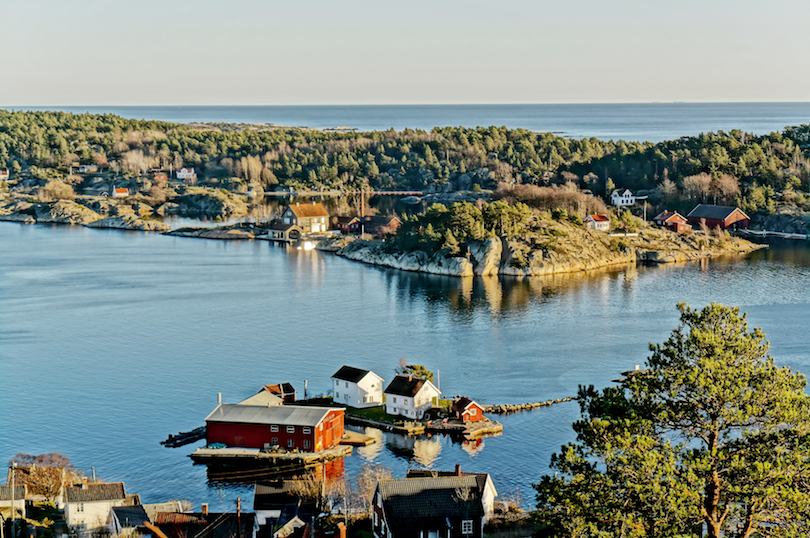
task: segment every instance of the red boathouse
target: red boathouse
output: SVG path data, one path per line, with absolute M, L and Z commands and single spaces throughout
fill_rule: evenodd
M 736 207 L 699 204 L 687 215 L 688 222 L 693 226 L 700 226 L 703 222 L 710 230 L 719 227 L 724 230 L 729 229 L 733 229 L 748 228 L 750 219 L 743 211 Z
M 206 419 L 208 444 L 221 443 L 231 447 L 257 448 L 262 449 L 277 446 L 287 450 L 296 449 L 307 452 L 314 452 L 333 447 L 339 443 L 344 433 L 344 409 L 303 406 L 256 406 L 232 404 L 220 404 Z

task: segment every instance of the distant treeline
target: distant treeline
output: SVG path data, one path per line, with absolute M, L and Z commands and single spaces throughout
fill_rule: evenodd
M 746 210 L 768 212 L 780 196 L 802 204 L 809 202 L 802 192 L 810 191 L 810 126 L 788 127 L 781 132 L 758 137 L 738 130 L 704 134 L 655 144 L 649 143 L 564 138 L 550 134 L 502 127 L 438 127 L 429 132 L 417 130 L 337 133 L 295 129 L 242 129 L 222 130 L 155 121 L 128 120 L 114 115 L 75 114 L 59 112 L 11 112 L 0 109 L 0 168 L 9 167 L 14 174 L 26 169 L 41 177 L 59 177 L 72 163 L 95 164 L 121 175 L 135 175 L 152 168 L 195 167 L 203 183 L 229 177 L 270 191 L 280 187 L 298 189 L 390 189 L 451 190 L 528 184 L 542 186 L 565 185 L 604 196 L 616 187 L 653 191 L 659 202 L 686 207 L 700 201 L 739 204 Z

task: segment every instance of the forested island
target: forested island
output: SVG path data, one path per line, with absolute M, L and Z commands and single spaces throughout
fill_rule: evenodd
M 431 255 L 443 248 L 446 256 L 465 255 L 461 248 L 494 236 L 513 243 L 503 265 L 522 272 L 565 251 L 563 236 L 577 235 L 562 225 L 576 227 L 587 214 L 605 211 L 604 199 L 616 188 L 629 188 L 647 197 L 650 214 L 663 208 L 687 212 L 698 202 L 737 205 L 751 216 L 756 226 L 806 233 L 810 206 L 810 126 L 804 125 L 761 136 L 738 131 L 709 133 L 656 143 L 575 139 L 505 127 L 439 127 L 426 131 L 331 132 L 258 124 L 184 124 L 126 119 L 110 114 L 101 115 L 0 110 L 0 171 L 8 170 L 0 186 L 0 219 L 36 222 L 63 222 L 98 226 L 166 231 L 163 216 L 178 215 L 224 219 L 243 216 L 261 205 L 266 193 L 312 192 L 337 194 L 356 191 L 415 190 L 430 193 L 466 193 L 474 208 L 443 206 L 456 219 L 478 210 L 484 230 L 443 226 L 439 208 L 418 221 L 405 221 L 404 232 L 384 248 L 411 252 L 417 245 Z M 529 235 L 486 223 L 492 214 L 519 216 L 511 221 Z M 632 244 L 617 239 L 598 247 L 617 254 Z M 707 249 L 731 242 L 718 236 L 692 248 Z M 115 188 L 126 189 L 128 196 L 121 200 L 105 197 Z M 178 179 L 177 170 L 194 168 L 193 178 Z M 622 216 L 631 228 L 641 226 Z

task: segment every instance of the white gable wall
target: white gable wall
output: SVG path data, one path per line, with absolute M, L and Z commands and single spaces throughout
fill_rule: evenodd
M 369 371 L 358 383 L 333 378 L 333 389 L 334 403 L 338 403 L 357 408 L 364 408 L 382 405 L 383 401 L 383 379 Z
M 390 394 L 385 394 L 385 412 L 391 415 L 399 415 L 411 418 L 422 418 L 425 412 L 433 406 L 434 398 L 438 398 L 441 393 L 430 381 L 426 381 L 417 394 L 412 397 Z

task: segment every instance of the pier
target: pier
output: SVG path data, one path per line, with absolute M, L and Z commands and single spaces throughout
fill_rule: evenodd
M 269 451 L 247 448 L 197 448 L 189 457 L 197 464 L 205 464 L 247 466 L 270 468 L 283 472 L 298 470 L 314 467 L 322 463 L 350 455 L 354 449 L 350 446 L 339 445 L 317 452 L 301 452 Z

